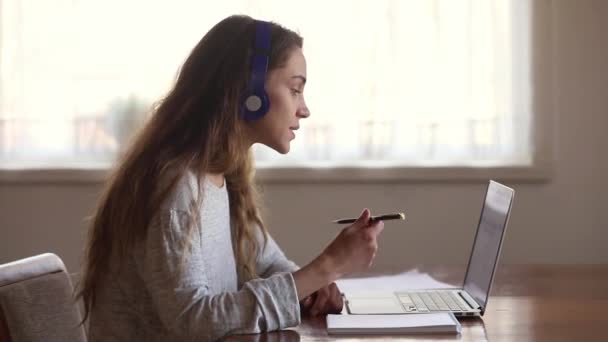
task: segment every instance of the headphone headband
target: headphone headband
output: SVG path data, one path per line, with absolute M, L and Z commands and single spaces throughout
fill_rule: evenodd
M 255 20 L 256 29 L 255 40 L 255 44 L 254 46 L 257 51 L 266 51 L 268 55 L 270 53 L 271 45 L 270 37 L 271 35 L 271 28 L 270 23 L 263 21 Z
M 259 119 L 267 113 L 270 105 L 268 97 L 264 87 L 269 64 L 269 58 L 271 46 L 271 23 L 259 20 L 255 20 L 255 30 L 254 49 L 251 64 L 251 73 L 249 81 L 242 105 L 242 115 L 245 120 L 252 121 Z

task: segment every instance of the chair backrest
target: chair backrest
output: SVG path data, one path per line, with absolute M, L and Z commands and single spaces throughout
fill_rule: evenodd
M 73 287 L 63 262 L 57 255 L 48 253 L 35 256 L 0 265 L 0 341 L 18 342 L 27 341 L 86 341 L 84 327 L 80 325 L 81 317 L 79 310 L 73 299 Z

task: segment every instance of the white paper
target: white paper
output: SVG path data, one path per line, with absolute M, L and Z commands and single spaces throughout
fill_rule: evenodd
M 366 292 L 390 292 L 414 289 L 426 289 L 449 288 L 454 288 L 455 286 L 450 284 L 444 283 L 436 280 L 426 273 L 421 273 L 416 269 L 402 273 L 388 276 L 360 278 L 349 278 L 337 280 L 336 283 L 342 293 L 348 294 Z
M 445 333 L 450 332 L 457 333 L 461 331 L 461 326 L 451 313 L 441 313 L 417 314 L 389 315 L 327 315 L 327 328 L 329 333 L 429 333 Z

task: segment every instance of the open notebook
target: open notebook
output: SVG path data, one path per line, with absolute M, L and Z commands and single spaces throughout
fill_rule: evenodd
M 327 315 L 327 328 L 328 334 L 413 334 L 436 333 L 450 333 L 457 334 L 461 332 L 461 325 L 452 313 L 446 312 L 436 313 L 409 315 L 405 314 L 399 315 Z

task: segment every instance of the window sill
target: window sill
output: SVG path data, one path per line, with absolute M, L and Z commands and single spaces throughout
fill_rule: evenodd
M 502 167 L 408 167 L 374 168 L 262 168 L 257 171 L 257 180 L 264 184 L 317 183 L 417 183 L 442 182 L 469 183 L 485 182 L 489 179 L 523 183 L 543 183 L 549 181 L 552 175 L 552 168 L 548 166 L 540 166 Z M 38 169 L 36 170 L 0 170 L 0 184 L 91 184 L 104 182 L 110 174 L 108 169 Z

